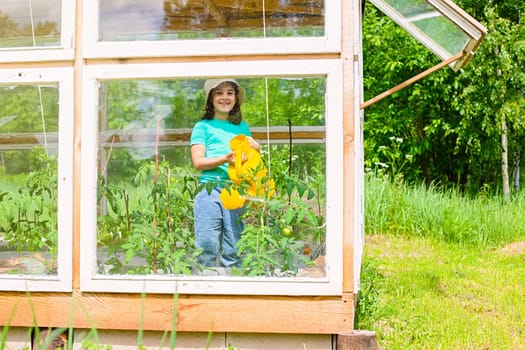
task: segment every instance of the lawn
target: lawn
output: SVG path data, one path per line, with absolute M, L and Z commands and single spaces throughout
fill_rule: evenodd
M 361 287 L 356 317 L 356 328 L 375 331 L 380 345 L 385 349 L 525 349 L 525 229 L 519 209 L 523 202 L 523 194 L 505 201 L 498 197 L 469 198 L 435 189 L 426 189 L 380 181 L 375 178 L 367 182 L 367 194 L 373 198 L 365 212 L 368 225 L 361 278 Z M 452 217 L 456 226 L 449 226 L 445 235 L 442 223 L 449 222 Z M 421 222 L 434 223 L 421 232 Z M 476 240 L 476 233 L 483 235 L 484 239 Z M 379 192 L 385 199 L 377 200 Z M 422 205 L 433 210 L 422 210 Z M 382 232 L 371 230 L 382 227 Z M 472 214 L 477 207 L 477 216 Z
M 442 243 L 430 239 L 385 235 L 372 235 L 367 237 L 365 258 L 368 268 L 375 270 L 374 287 L 376 297 L 371 325 L 377 334 L 380 345 L 386 349 L 525 349 L 525 242 L 517 242 L 498 249 L 482 249 Z

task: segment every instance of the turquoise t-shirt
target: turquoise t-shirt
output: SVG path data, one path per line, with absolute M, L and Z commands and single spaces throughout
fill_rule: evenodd
M 242 121 L 238 126 L 230 122 L 216 119 L 211 120 L 200 120 L 193 128 L 190 140 L 190 146 L 197 144 L 205 145 L 206 149 L 205 157 L 210 158 L 223 156 L 231 152 L 229 144 L 231 139 L 235 136 L 241 134 L 252 136 L 248 124 Z M 228 180 L 228 163 L 224 163 L 216 168 L 202 171 L 199 180 L 201 182 Z

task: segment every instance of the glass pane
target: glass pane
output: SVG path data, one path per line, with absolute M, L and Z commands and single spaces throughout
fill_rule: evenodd
M 204 1 L 190 0 L 125 0 L 121 1 L 99 0 L 100 30 L 99 40 L 104 41 L 165 40 L 229 38 L 294 37 L 324 36 L 324 0 L 311 0 L 296 2 L 274 0 L 260 1 L 228 0 L 208 0 Z
M 324 277 L 325 232 L 324 228 L 326 196 L 325 190 L 326 152 L 325 144 L 303 139 L 272 139 L 272 128 L 286 126 L 316 127 L 324 134 L 326 78 L 313 77 L 295 78 L 277 78 L 236 79 L 245 90 L 245 100 L 242 106 L 243 119 L 252 127 L 269 127 L 270 146 L 262 139 L 259 167 L 266 169 L 265 173 L 249 184 L 259 189 L 252 191 L 245 179 L 232 186 L 243 196 L 252 198 L 244 208 L 242 219 L 244 228 L 237 244 L 242 260 L 241 266 L 230 268 L 219 264 L 205 267 L 202 262 L 202 248 L 195 242 L 194 223 L 194 202 L 198 191 L 212 191 L 213 182 L 205 185 L 199 183 L 199 173 L 193 166 L 188 144 L 192 129 L 202 118 L 205 108 L 204 80 L 180 80 L 176 79 L 103 81 L 100 86 L 98 217 L 98 239 L 97 260 L 99 274 L 218 275 L 290 277 L 297 276 Z M 234 182 L 223 182 L 221 188 L 228 188 Z
M 41 47 L 60 46 L 61 24 L 61 0 L 29 0 L 25 1 L 15 0 L 2 0 L 2 4 L 0 10 L 0 48 L 29 47 Z
M 243 113 L 247 115 L 250 119 L 250 125 L 255 127 L 278 126 L 325 126 L 325 106 L 326 82 L 324 78 L 310 77 L 303 77 L 298 79 L 294 78 L 243 79 L 239 79 L 239 82 L 246 87 L 247 100 L 249 101 L 243 108 Z M 268 101 L 266 101 L 266 88 L 273 93 L 268 94 Z
M 439 12 L 434 7 L 424 0 L 387 0 L 386 2 L 402 14 L 410 24 L 414 26 L 421 31 L 432 40 L 447 51 L 450 55 L 454 55 L 462 51 L 462 50 L 470 39 L 468 35 L 449 19 L 445 17 Z
M 57 191 L 57 143 L 58 121 L 58 83 L 47 85 L 26 85 L 0 86 L 0 160 L 0 234 L 0 273 L 19 274 L 57 274 L 57 268 Z
M 444 61 L 453 61 L 449 64 L 452 69 L 457 70 L 464 66 L 469 61 L 480 42 L 487 33 L 487 29 L 450 0 L 370 0 L 371 2 L 421 43 Z

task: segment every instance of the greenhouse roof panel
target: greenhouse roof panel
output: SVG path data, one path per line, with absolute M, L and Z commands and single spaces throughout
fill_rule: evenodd
M 444 61 L 463 52 L 462 57 L 451 64 L 451 68 L 458 70 L 468 62 L 481 41 L 487 32 L 486 28 L 450 0 L 369 0 L 379 9 L 393 20 L 421 43 Z

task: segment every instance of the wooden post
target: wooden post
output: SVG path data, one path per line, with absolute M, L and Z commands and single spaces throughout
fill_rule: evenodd
M 337 334 L 337 350 L 379 350 L 383 349 L 378 344 L 375 332 L 368 331 L 364 330 L 355 330 L 351 333 L 347 334 Z

